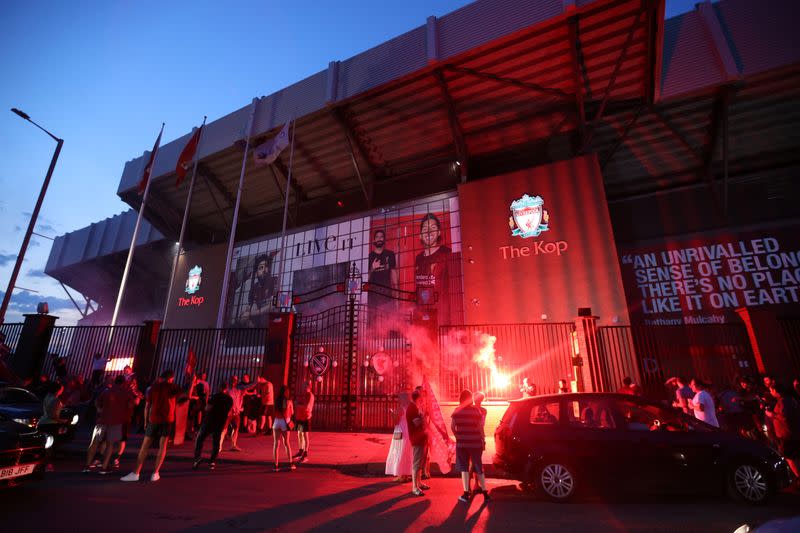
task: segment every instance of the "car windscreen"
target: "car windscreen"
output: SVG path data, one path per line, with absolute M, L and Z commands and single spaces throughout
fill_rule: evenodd
M 21 404 L 40 403 L 40 400 L 30 392 L 23 389 L 13 388 L 6 388 L 4 389 L 0 389 L 0 404 Z

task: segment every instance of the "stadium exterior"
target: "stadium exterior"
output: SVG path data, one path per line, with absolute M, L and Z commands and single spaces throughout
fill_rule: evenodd
M 521 376 L 532 375 L 544 391 L 553 391 L 560 376 L 579 389 L 615 389 L 622 375 L 631 374 L 655 390 L 671 372 L 698 373 L 722 382 L 741 372 L 800 373 L 800 239 L 797 172 L 800 167 L 800 50 L 789 0 L 704 2 L 688 13 L 664 21 L 662 0 L 479 0 L 347 60 L 331 62 L 325 70 L 207 124 L 199 152 L 198 178 L 187 226 L 187 243 L 171 293 L 167 286 L 188 187 L 174 188 L 176 160 L 192 132 L 163 145 L 157 160 L 120 324 L 164 320 L 149 370 L 187 363 L 187 345 L 203 346 L 200 365 L 216 366 L 219 375 L 245 367 L 218 363 L 223 355 L 247 359 L 255 373 L 274 356 L 271 318 L 290 316 L 283 376 L 294 381 L 319 374 L 320 394 L 330 399 L 332 426 L 382 427 L 383 422 L 365 422 L 371 400 L 393 394 L 424 374 L 436 376 L 447 397 L 462 386 L 489 389 L 491 397 L 511 397 Z M 117 195 L 133 209 L 55 239 L 45 272 L 93 302 L 79 325 L 108 325 L 140 201 L 136 188 L 149 153 L 125 163 Z M 261 341 L 222 340 L 214 328 L 239 177 L 244 157 L 247 161 L 223 326 Z M 291 186 L 286 190 L 290 153 L 287 148 L 273 165 L 257 166 L 243 151 L 251 115 L 254 147 L 271 138 L 295 115 Z M 398 277 L 372 277 L 375 230 L 382 231 Z M 422 235 L 435 222 L 438 248 L 449 255 L 429 271 L 441 273 L 435 282 L 419 276 L 429 251 Z M 192 267 L 202 269 L 201 298 L 188 295 Z M 289 194 L 289 227 L 285 244 L 280 233 L 285 195 Z M 268 295 L 271 315 L 258 316 L 255 311 Z M 489 343 L 495 348 L 488 361 L 475 359 Z M 541 201 L 523 212 L 524 194 Z M 256 271 L 265 260 L 270 277 L 257 278 Z M 495 381 L 500 372 L 511 378 L 512 385 Z M 526 227 L 534 212 L 539 230 Z M 343 287 L 348 278 L 367 285 Z M 247 347 L 261 342 L 260 357 Z M 431 339 L 438 350 L 422 348 Z

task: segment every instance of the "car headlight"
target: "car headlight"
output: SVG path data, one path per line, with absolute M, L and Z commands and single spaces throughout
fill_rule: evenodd
M 25 418 L 14 418 L 13 421 L 17 423 L 25 425 L 29 427 L 34 427 L 35 425 L 34 421 L 33 419 Z
M 79 415 L 78 414 L 74 414 L 71 420 L 71 425 L 75 425 L 78 423 L 79 419 Z
M 55 441 L 54 437 L 48 434 L 47 436 L 46 434 L 45 444 L 45 448 L 48 449 L 52 447 Z

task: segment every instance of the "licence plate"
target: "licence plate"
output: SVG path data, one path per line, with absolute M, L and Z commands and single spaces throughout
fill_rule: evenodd
M 0 479 L 8 479 L 21 476 L 27 475 L 33 472 L 37 464 L 25 464 L 23 465 L 18 465 L 7 467 L 0 468 Z

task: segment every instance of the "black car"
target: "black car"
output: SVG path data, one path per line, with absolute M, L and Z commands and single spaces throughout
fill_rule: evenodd
M 27 426 L 8 419 L 0 413 L 0 488 L 15 485 L 28 480 L 42 477 L 45 467 L 46 449 L 53 445 L 54 440 L 52 436 L 45 434 Z
M 614 489 L 636 492 L 679 493 L 702 492 L 726 489 L 732 497 L 750 503 L 761 503 L 792 482 L 792 475 L 784 458 L 768 446 L 717 429 L 677 410 L 630 395 L 595 393 L 578 393 L 535 397 L 512 401 L 495 433 L 496 453 L 493 464 L 514 478 L 531 484 L 552 501 L 566 501 L 581 489 L 592 489 L 599 494 Z
M 33 429 L 38 428 L 54 436 L 56 446 L 70 440 L 74 437 L 75 429 L 79 420 L 79 415 L 69 408 L 62 409 L 61 418 L 66 422 L 39 427 L 39 422 L 43 415 L 43 402 L 35 395 L 26 389 L 9 386 L 0 386 L 0 413 L 5 419 L 13 421 Z

